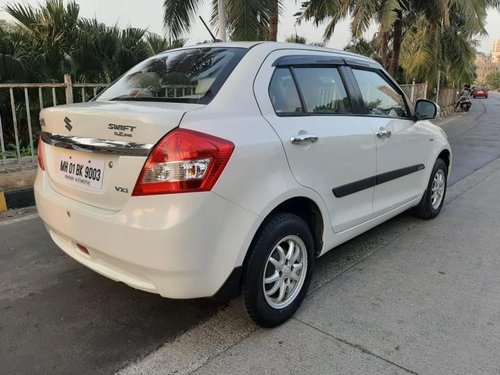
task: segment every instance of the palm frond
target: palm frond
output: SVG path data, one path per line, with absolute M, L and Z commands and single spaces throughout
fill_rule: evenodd
M 19 26 L 23 28 L 25 32 L 30 33 L 35 32 L 41 22 L 41 12 L 37 9 L 30 5 L 26 5 L 19 3 L 13 3 L 11 4 L 7 4 L 4 9 L 14 20 Z
M 177 39 L 190 30 L 192 20 L 196 13 L 201 1 L 199 0 L 164 0 L 164 16 L 163 18 L 166 31 L 172 38 Z
M 148 32 L 145 37 L 145 41 L 149 51 L 151 55 L 157 54 L 164 51 L 175 48 L 179 48 L 183 46 L 186 41 L 185 39 L 169 40 L 155 33 Z
M 378 1 L 362 0 L 357 1 L 351 9 L 351 18 L 352 16 L 351 27 L 352 35 L 357 38 L 361 37 L 364 33 L 373 19 L 377 16 L 379 6 Z
M 232 40 L 258 40 L 267 39 L 269 29 L 269 25 L 271 10 L 267 1 L 257 0 L 232 0 L 226 4 L 228 29 L 229 29 Z

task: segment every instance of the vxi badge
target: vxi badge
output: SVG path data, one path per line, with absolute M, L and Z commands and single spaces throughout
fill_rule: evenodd
M 136 127 L 136 126 L 123 125 L 119 124 L 108 124 L 108 129 L 113 130 L 114 130 L 114 135 L 122 137 L 131 137 L 133 136 L 133 132 Z
M 116 193 L 117 192 L 124 193 L 128 193 L 128 188 L 121 187 L 117 186 L 115 186 Z

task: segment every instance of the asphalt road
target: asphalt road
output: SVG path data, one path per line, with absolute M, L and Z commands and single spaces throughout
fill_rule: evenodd
M 442 127 L 446 132 L 452 147 L 453 155 L 453 162 L 452 171 L 449 182 L 450 186 L 484 166 L 490 162 L 500 157 L 500 94 L 490 94 L 488 99 L 473 99 L 473 104 L 469 113 L 463 113 L 456 117 L 454 116 L 443 121 Z
M 38 217 L 13 222 L 0 220 L 0 373 L 19 374 L 45 373 L 52 374 L 111 374 L 133 361 L 144 356 L 194 326 L 210 318 L 226 305 L 207 300 L 174 301 L 138 291 L 107 279 L 81 266 L 62 253 L 51 241 Z M 455 183 L 500 156 L 500 96 L 492 95 L 486 100 L 474 100 L 471 112 L 445 120 L 442 125 L 449 135 L 454 153 L 453 169 L 450 184 Z M 312 285 L 312 290 L 336 277 L 376 250 L 380 245 L 389 241 L 395 233 L 413 225 L 415 219 L 408 215 L 402 215 L 328 254 L 318 262 L 318 271 Z

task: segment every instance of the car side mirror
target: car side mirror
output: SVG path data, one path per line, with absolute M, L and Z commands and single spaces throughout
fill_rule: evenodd
M 439 107 L 437 104 L 433 102 L 428 100 L 421 99 L 416 102 L 415 109 L 416 116 L 417 116 L 419 120 L 426 120 L 435 119 L 438 115 L 439 111 Z

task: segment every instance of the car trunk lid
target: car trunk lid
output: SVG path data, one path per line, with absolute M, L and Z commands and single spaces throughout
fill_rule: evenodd
M 138 177 L 150 151 L 157 142 L 167 133 L 178 126 L 184 114 L 188 111 L 200 108 L 200 104 L 144 102 L 93 102 L 45 109 L 41 114 L 43 149 L 45 168 L 48 175 L 48 181 L 54 190 L 67 197 L 98 208 L 117 211 L 123 207 L 130 198 Z

